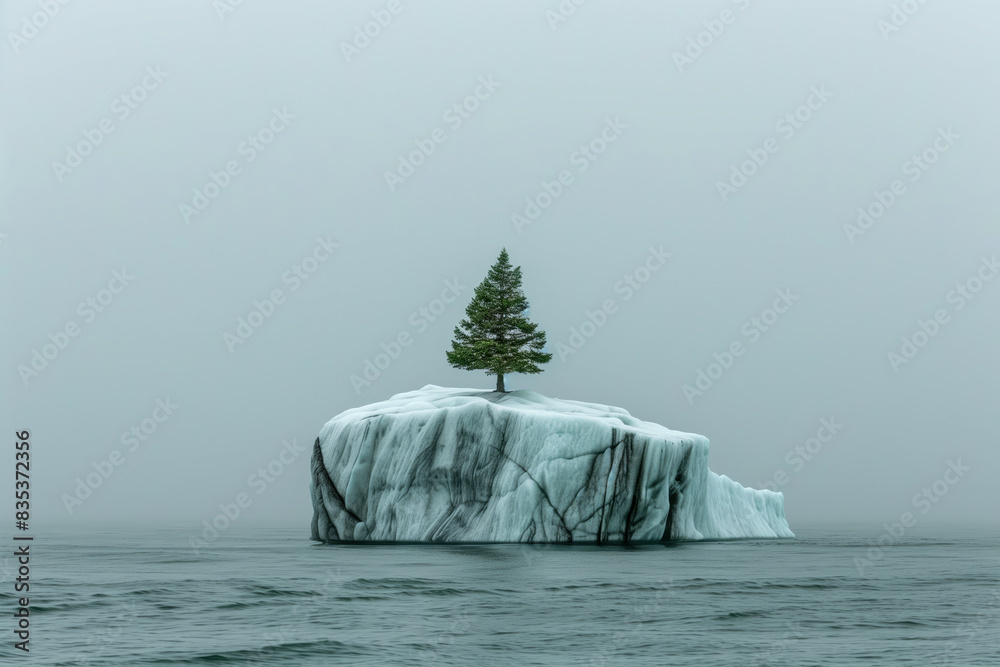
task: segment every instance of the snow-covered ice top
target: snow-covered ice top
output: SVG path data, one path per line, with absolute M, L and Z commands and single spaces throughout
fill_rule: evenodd
M 389 400 L 344 411 L 325 425 L 317 439 L 312 462 L 313 538 L 326 541 L 530 542 L 616 543 L 686 539 L 793 537 L 784 517 L 783 495 L 769 491 L 748 489 L 707 469 L 708 440 L 701 435 L 680 432 L 634 418 L 623 408 L 552 398 L 524 390 L 506 393 L 430 386 L 396 395 Z

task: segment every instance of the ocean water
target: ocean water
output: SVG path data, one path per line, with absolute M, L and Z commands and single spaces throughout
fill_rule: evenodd
M 1 655 L 36 665 L 579 665 L 1000 665 L 1000 537 L 995 531 L 946 529 L 884 540 L 880 552 L 870 546 L 882 530 L 797 529 L 797 539 L 690 543 L 615 547 L 502 545 L 320 545 L 309 541 L 308 526 L 230 530 L 196 556 L 188 542 L 192 528 L 78 529 L 37 534 L 32 545 L 30 656 L 15 652 L 8 628 Z M 13 609 L 10 559 L 3 563 L 3 607 Z

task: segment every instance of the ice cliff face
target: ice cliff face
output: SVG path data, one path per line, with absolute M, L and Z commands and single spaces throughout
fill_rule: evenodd
M 325 541 L 514 542 L 626 543 L 648 541 L 793 536 L 784 517 L 782 494 L 750 489 L 707 469 L 709 441 L 703 436 L 675 431 L 633 418 L 624 409 L 573 401 L 550 399 L 528 390 L 503 394 L 471 389 L 453 389 L 429 385 L 420 390 L 396 395 L 387 401 L 345 411 L 325 425 L 315 443 L 312 461 L 313 539 Z

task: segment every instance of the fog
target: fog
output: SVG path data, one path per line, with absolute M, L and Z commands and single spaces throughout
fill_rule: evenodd
M 890 523 L 909 510 L 923 523 L 995 522 L 1000 398 L 997 160 L 1000 45 L 992 34 L 1000 7 L 986 0 L 894 5 L 889 1 L 541 2 L 122 2 L 57 3 L 2 3 L 3 161 L 1 230 L 5 428 L 31 432 L 32 517 L 38 525 L 178 521 L 196 528 L 244 491 L 253 499 L 239 521 L 309 526 L 308 457 L 321 425 L 343 410 L 431 384 L 492 389 L 494 378 L 449 367 L 444 354 L 474 289 L 504 246 L 522 271 L 532 319 L 546 332 L 553 358 L 540 376 L 507 375 L 507 388 L 623 407 L 637 417 L 711 438 L 710 467 L 744 484 L 781 490 L 790 525 Z M 14 474 L 4 474 L 0 494 L 11 498 Z

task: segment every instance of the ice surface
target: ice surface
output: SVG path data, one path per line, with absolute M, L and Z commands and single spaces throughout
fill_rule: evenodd
M 324 541 L 536 542 L 612 543 L 675 540 L 793 537 L 784 516 L 783 494 L 745 487 L 708 469 L 709 440 L 701 435 L 680 432 L 634 418 L 623 408 L 549 398 L 530 391 L 496 392 L 429 386 L 393 396 L 390 400 L 344 411 L 325 425 L 315 443 L 310 489 L 313 503 L 312 538 Z

